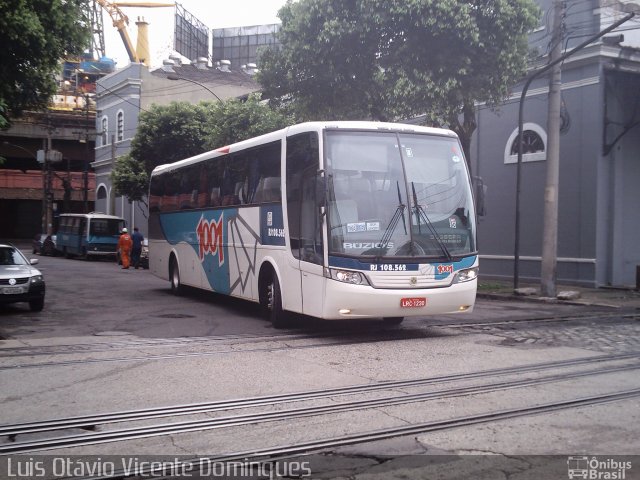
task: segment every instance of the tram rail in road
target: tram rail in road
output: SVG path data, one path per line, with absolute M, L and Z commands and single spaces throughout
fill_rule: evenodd
M 278 459 L 324 451 L 335 448 L 409 435 L 422 434 L 527 416 L 540 414 L 631 399 L 640 396 L 640 389 L 622 391 L 521 408 L 509 409 L 449 419 L 375 430 L 349 435 L 331 437 L 310 442 L 228 453 L 224 455 L 199 457 L 172 464 L 173 468 L 189 467 L 184 471 L 198 472 L 198 467 L 214 463 L 233 462 L 253 462 L 258 461 L 273 462 Z M 122 479 L 134 477 L 138 478 L 151 475 L 155 470 L 155 465 L 150 467 L 137 469 L 132 474 L 122 470 L 112 472 L 107 476 L 90 476 L 91 480 L 105 480 Z
M 275 411 L 270 411 L 211 419 L 130 428 L 112 431 L 62 436 L 38 440 L 0 444 L 0 454 L 13 453 L 23 453 L 67 447 L 71 447 L 212 429 L 341 412 L 485 393 L 508 389 L 519 388 L 586 377 L 640 369 L 640 362 L 636 361 L 630 364 L 615 365 L 584 371 L 558 373 L 534 378 L 519 378 L 515 380 L 452 388 L 447 390 L 395 395 L 386 397 Z M 384 382 L 368 385 L 361 385 L 281 395 L 234 400 L 201 404 L 141 410 L 12 425 L 0 427 L 0 434 L 14 438 L 23 434 L 73 428 L 86 428 L 101 424 L 235 409 L 322 398 L 328 398 L 372 391 L 442 384 L 456 381 L 518 374 L 588 365 L 597 363 L 638 360 L 638 353 L 622 355 L 601 356 L 460 374 L 413 380 Z

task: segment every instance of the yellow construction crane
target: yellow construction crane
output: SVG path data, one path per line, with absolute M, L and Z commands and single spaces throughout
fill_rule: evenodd
M 119 33 L 131 62 L 138 62 L 142 61 L 146 63 L 147 58 L 140 58 L 140 52 L 134 49 L 127 30 L 129 20 L 125 13 L 120 9 L 123 7 L 139 7 L 143 8 L 166 7 L 174 7 L 176 3 L 148 2 L 112 2 L 105 0 L 96 0 L 96 2 L 106 10 Z

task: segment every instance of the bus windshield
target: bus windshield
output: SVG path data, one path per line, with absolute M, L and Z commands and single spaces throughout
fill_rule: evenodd
M 103 237 L 108 236 L 118 236 L 120 232 L 124 226 L 124 221 L 115 219 L 102 219 L 94 218 L 90 220 L 89 235 L 92 236 L 99 236 Z
M 423 257 L 449 260 L 475 252 L 475 215 L 466 165 L 458 140 L 452 137 L 408 133 L 327 131 L 325 153 L 328 178 L 328 207 L 329 253 L 335 255 L 391 259 Z

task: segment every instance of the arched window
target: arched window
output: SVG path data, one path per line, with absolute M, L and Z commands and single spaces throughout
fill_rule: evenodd
M 108 213 L 108 194 L 106 186 L 104 184 L 100 184 L 97 188 L 96 193 L 95 210 L 101 212 Z
M 546 160 L 546 153 L 547 135 L 543 128 L 534 123 L 525 123 L 523 126 L 523 153 L 522 162 L 541 161 Z M 510 136 L 505 146 L 504 159 L 505 164 L 517 163 L 518 152 L 519 148 L 518 129 L 515 129 Z
M 108 145 L 108 117 L 104 116 L 103 115 L 101 122 L 101 145 L 103 146 Z
M 120 110 L 117 114 L 117 141 L 119 142 L 124 140 L 124 114 L 122 110 Z

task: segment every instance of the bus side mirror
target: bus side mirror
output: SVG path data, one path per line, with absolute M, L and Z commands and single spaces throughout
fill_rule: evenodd
M 487 187 L 481 177 L 472 177 L 472 183 L 474 190 L 477 216 L 482 217 L 486 215 L 486 210 L 485 199 L 486 195 Z
M 324 176 L 324 171 L 319 171 L 316 177 L 315 193 L 316 203 L 318 207 L 322 207 L 326 206 L 326 179 Z

